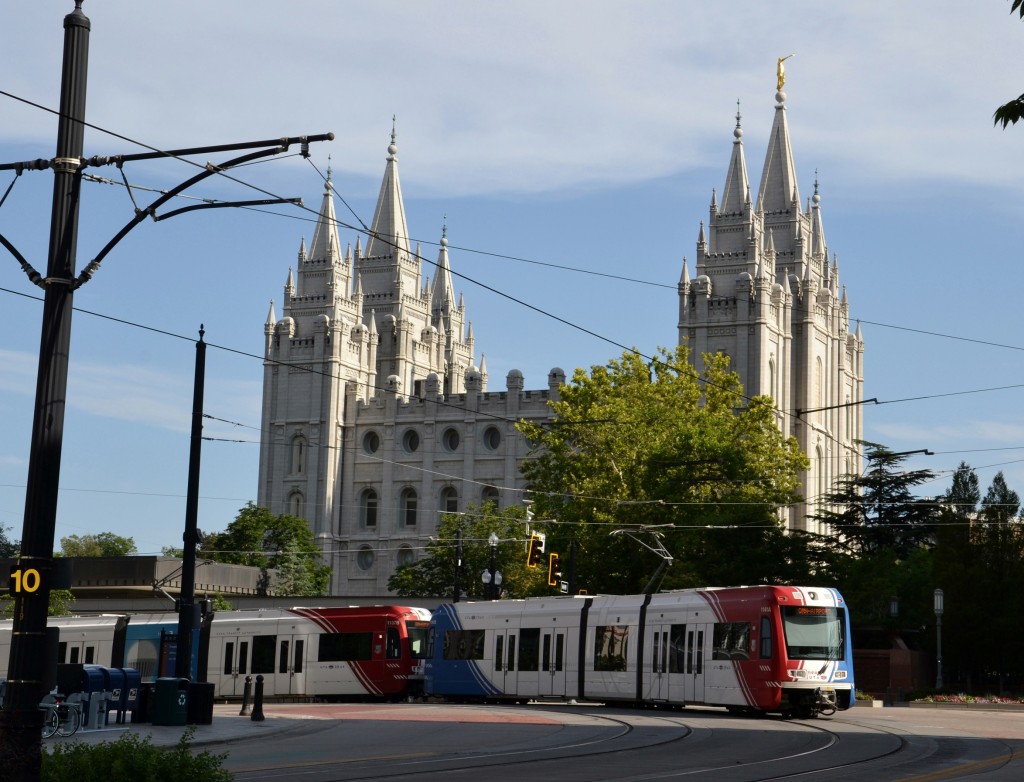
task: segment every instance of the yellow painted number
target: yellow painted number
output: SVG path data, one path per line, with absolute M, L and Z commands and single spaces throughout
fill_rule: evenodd
M 29 568 L 24 570 L 11 570 L 11 576 L 12 584 L 14 593 L 33 593 L 37 591 L 41 584 L 41 577 L 39 571 L 33 568 Z

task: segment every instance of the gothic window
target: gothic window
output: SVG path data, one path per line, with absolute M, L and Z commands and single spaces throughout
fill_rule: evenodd
M 768 372 L 768 386 L 767 390 L 769 395 L 776 401 L 778 397 L 776 386 L 776 369 L 774 357 L 769 359 Z
M 845 429 L 844 436 L 846 441 L 851 441 L 854 439 L 853 426 L 853 407 L 851 404 L 850 396 L 847 394 L 845 402 L 846 402 L 845 415 Z
M 356 561 L 360 570 L 367 571 L 373 566 L 375 559 L 375 555 L 373 550 L 369 545 L 364 545 L 358 550 Z
M 446 451 L 453 452 L 457 450 L 460 443 L 460 436 L 458 430 L 450 427 L 445 430 L 442 436 L 442 444 Z
M 375 431 L 368 431 L 363 438 L 363 449 L 368 454 L 374 454 L 380 448 L 380 437 Z
M 493 451 L 498 449 L 500 447 L 502 438 L 500 430 L 494 426 L 488 426 L 483 433 L 483 442 L 486 448 Z
M 359 510 L 361 526 L 368 529 L 376 528 L 378 519 L 378 496 L 375 490 L 371 489 L 365 489 L 360 496 Z
M 289 496 L 289 513 L 294 516 L 301 518 L 304 517 L 304 499 L 301 492 L 295 491 Z
M 827 489 L 826 484 L 826 467 L 822 450 L 820 446 L 816 446 L 815 451 L 815 460 L 814 473 L 816 477 L 815 494 L 816 501 L 819 506 L 823 506 L 825 499 Z
M 440 508 L 442 512 L 449 513 L 458 513 L 458 494 L 456 488 L 448 486 L 442 489 L 440 497 Z
M 417 522 L 417 495 L 414 489 L 408 488 L 402 491 L 400 505 L 401 513 L 401 517 L 405 526 L 415 526 Z
M 415 452 L 418 448 L 420 443 L 420 438 L 418 432 L 414 429 L 407 429 L 404 434 L 402 441 L 403 447 L 406 452 L 411 453 Z
M 399 548 L 397 556 L 397 565 L 411 565 L 415 560 L 415 556 L 412 548 L 408 546 L 403 546 Z
M 300 434 L 295 436 L 292 441 L 291 462 L 291 474 L 304 474 L 306 467 L 306 441 L 304 436 Z
M 500 494 L 498 488 L 491 486 L 485 486 L 481 493 L 481 504 L 492 503 L 497 506 L 499 503 Z
M 815 363 L 814 388 L 814 407 L 819 408 L 824 407 L 823 394 L 823 368 L 820 356 Z M 818 411 L 819 423 L 824 419 L 823 415 L 824 411 Z

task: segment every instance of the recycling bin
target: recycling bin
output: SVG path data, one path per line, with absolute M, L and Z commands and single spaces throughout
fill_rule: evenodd
M 212 724 L 215 689 L 215 685 L 211 682 L 190 682 L 188 689 L 188 703 L 187 707 L 188 715 L 187 720 L 189 725 L 207 725 Z
M 158 725 L 183 726 L 187 724 L 188 708 L 189 680 L 185 678 L 163 677 L 157 679 L 155 683 L 153 708 L 152 713 L 152 725 Z

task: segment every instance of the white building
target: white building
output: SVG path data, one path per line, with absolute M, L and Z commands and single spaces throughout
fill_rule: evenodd
M 704 353 L 728 354 L 748 396 L 769 395 L 775 400 L 778 424 L 785 436 L 794 436 L 812 463 L 801 484 L 806 504 L 792 509 L 788 521 L 791 528 L 823 531 L 805 518 L 822 494 L 831 490 L 837 477 L 860 471 L 861 457 L 864 345 L 859 326 L 851 334 L 846 286 L 840 286 L 838 261 L 826 243 L 817 180 L 806 208 L 802 209 L 786 116 L 786 94 L 780 90 L 756 200 L 752 196 L 746 169 L 739 112 L 734 133 L 733 150 L 720 202 L 713 190 L 708 225 L 700 224 L 693 279 L 684 258 L 679 288 L 679 342 L 690 349 L 691 359 L 700 370 Z
M 265 325 L 266 345 L 258 505 L 307 518 L 332 569 L 332 595 L 382 595 L 396 565 L 419 558 L 443 511 L 464 511 L 491 498 L 502 507 L 521 503 L 526 486 L 519 469 L 529 449 L 514 425 L 518 419 L 545 420 L 566 374 L 553 368 L 542 391 L 525 391 L 522 373 L 509 371 L 505 391 L 489 392 L 485 359 L 475 364 L 475 341 L 462 296 L 456 296 L 444 229 L 435 264 L 411 249 L 398 173 L 397 148 L 393 133 L 384 176 L 365 253 L 359 240 L 342 254 L 329 176 L 311 245 L 300 244 L 296 270 L 288 272 L 281 319 L 272 307 Z M 768 394 L 775 399 L 781 432 L 795 437 L 812 462 L 802 484 L 806 504 L 791 510 L 787 521 L 792 528 L 808 528 L 807 514 L 839 475 L 860 470 L 861 454 L 864 344 L 859 330 L 849 333 L 849 303 L 825 239 L 818 188 L 802 210 L 786 119 L 785 94 L 780 91 L 756 201 L 751 197 L 738 114 L 732 156 L 720 202 L 713 192 L 707 228 L 701 222 L 693 279 L 684 258 L 679 290 L 679 342 L 688 346 L 699 370 L 703 353 L 727 353 L 749 396 Z
M 504 392 L 489 392 L 485 359 L 475 365 L 475 341 L 462 296 L 456 298 L 444 229 L 435 264 L 411 249 L 398 172 L 397 148 L 393 133 L 384 176 L 365 253 L 358 238 L 354 250 L 341 251 L 329 174 L 318 221 L 309 249 L 301 242 L 295 271 L 289 270 L 280 320 L 272 306 L 264 328 L 266 338 L 258 503 L 277 514 L 289 512 L 308 521 L 332 569 L 332 595 L 385 595 L 387 580 L 397 566 L 420 556 L 443 511 L 464 511 L 492 499 L 502 507 L 522 503 L 526 485 L 518 470 L 529 448 L 513 424 L 519 419 L 549 419 L 549 402 L 566 378 L 560 369 L 551 370 L 546 390 L 525 391 L 521 372 L 509 371 Z

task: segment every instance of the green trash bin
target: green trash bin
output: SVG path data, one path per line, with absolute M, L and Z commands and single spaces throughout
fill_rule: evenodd
M 156 679 L 154 691 L 154 699 L 152 709 L 152 725 L 182 726 L 187 725 L 189 680 L 185 678 L 164 677 Z

